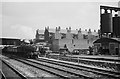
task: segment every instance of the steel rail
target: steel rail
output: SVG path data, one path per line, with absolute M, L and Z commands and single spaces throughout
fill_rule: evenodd
M 62 71 L 65 72 L 76 75 L 77 76 L 87 79 L 94 79 L 94 78 L 84 74 L 81 74 L 69 71 L 63 70 L 65 69 L 56 68 L 52 66 L 50 66 L 40 63 L 28 60 L 25 61 L 31 62 L 36 64 L 41 65 L 52 68 L 56 70 Z M 21 61 L 20 59 L 15 59 L 24 63 L 25 63 L 24 61 L 26 60 Z M 27 64 L 28 63 L 26 63 L 26 64 Z
M 111 70 L 111 72 L 103 70 L 100 69 L 87 67 L 75 64 L 72 64 L 70 63 L 57 61 L 44 59 L 40 58 L 41 59 L 37 59 L 38 61 L 47 62 L 54 64 L 55 64 L 67 67 L 75 69 L 79 69 L 82 70 L 80 69 L 90 72 L 97 73 L 103 75 L 104 75 L 107 76 L 105 75 L 110 76 L 116 78 L 120 78 L 120 74 L 116 72 L 112 72 Z
M 17 74 L 20 78 L 24 79 L 28 79 L 28 78 L 15 68 L 7 62 L 2 59 L 1 61 L 6 65 Z
M 5 75 L 4 74 L 0 68 L 0 72 L 2 76 L 1 75 L 1 79 L 6 79 Z
M 13 59 L 28 65 L 31 66 L 35 67 L 36 68 L 43 70 L 50 73 L 60 77 L 64 79 L 66 79 L 77 78 L 75 75 L 74 77 L 71 73 L 71 76 L 68 76 L 63 73 L 66 73 L 66 71 L 60 71 L 59 69 L 55 69 L 54 67 L 49 67 L 49 70 L 48 68 L 45 68 L 49 66 L 47 66 L 42 64 L 39 64 L 28 60 L 19 58 L 20 59 L 14 58 Z M 58 72 L 62 72 L 62 74 L 60 73 L 55 73 Z M 52 70 L 54 69 L 54 71 Z M 38 65 L 35 65 L 36 64 Z M 52 69 L 51 70 L 51 68 L 52 68 Z

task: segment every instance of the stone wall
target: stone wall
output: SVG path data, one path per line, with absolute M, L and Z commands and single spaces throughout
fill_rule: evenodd
M 70 52 L 71 52 L 75 49 L 88 49 L 88 47 L 93 45 L 93 41 L 90 41 L 89 44 L 87 39 L 60 39 L 58 40 L 53 40 L 53 50 L 57 50 L 56 51 L 60 49 L 58 48 L 64 48 L 65 44 L 66 44 L 67 47 Z

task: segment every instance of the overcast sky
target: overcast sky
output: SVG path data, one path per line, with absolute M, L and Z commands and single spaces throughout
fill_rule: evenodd
M 6 37 L 23 38 L 27 38 L 25 39 L 32 38 L 32 40 L 35 36 L 35 30 L 38 29 L 43 29 L 46 27 L 44 26 L 49 26 L 50 28 L 54 28 L 54 30 L 56 26 L 61 26 L 62 29 L 67 29 L 65 28 L 70 26 L 70 27 L 75 30 L 76 29 L 82 28 L 82 30 L 91 28 L 93 30 L 98 30 L 99 28 L 100 22 L 99 11 L 100 5 L 118 6 L 118 2 L 111 2 L 107 1 L 109 2 L 2 2 L 2 14 L 0 14 L 0 17 L 2 17 L 2 37 Z

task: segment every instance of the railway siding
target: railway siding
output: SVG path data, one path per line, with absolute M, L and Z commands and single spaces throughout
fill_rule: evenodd
M 99 73 L 99 74 L 104 74 L 104 75 L 107 75 L 107 74 L 114 77 L 117 77 L 118 78 L 119 77 L 120 78 L 120 75 L 119 74 L 120 74 L 120 72 L 114 72 L 114 71 L 113 72 L 103 68 L 95 67 L 94 66 L 86 65 L 85 64 L 75 63 L 74 62 L 66 62 L 66 61 L 61 61 L 62 60 L 50 59 L 51 58 L 39 57 L 41 59 L 49 61 L 48 60 L 54 62 L 54 63 L 63 63 L 63 64 L 67 64 L 67 65 L 73 65 L 73 66 L 77 66 L 77 69 L 78 67 L 85 67 L 85 68 L 88 68 L 87 70 L 89 71 L 89 67 L 90 69 L 95 70 L 95 72 Z M 114 75 L 115 73 L 116 75 Z M 90 71 L 92 71 L 90 70 Z M 98 70 L 96 71 L 96 70 Z M 74 67 L 75 68 L 75 67 Z
M 73 62 L 77 63 L 81 64 L 79 63 L 92 66 L 102 68 L 110 71 L 119 72 L 120 70 L 120 61 L 117 59 L 115 59 L 111 60 L 113 59 L 109 59 L 107 58 L 106 60 L 104 56 L 104 60 L 101 56 L 101 58 L 97 56 L 99 58 L 95 58 L 95 56 L 91 57 L 93 56 L 84 56 L 86 57 L 82 56 L 84 57 L 80 56 L 63 56 L 63 57 L 56 55 L 51 55 L 47 57 L 50 58 L 51 58 L 60 60 Z
M 58 65 L 63 66 L 70 68 L 72 68 L 78 70 L 82 70 L 90 72 L 97 73 L 103 75 L 108 75 L 115 76 L 113 73 L 105 72 L 103 74 L 103 71 L 98 71 L 97 69 L 97 72 L 94 68 L 90 69 L 83 66 L 71 64 L 61 62 L 57 61 L 53 61 L 49 59 L 45 59 L 39 58 L 41 59 L 37 59 L 37 61 L 47 62 Z M 116 76 L 116 77 L 117 77 L 118 76 Z

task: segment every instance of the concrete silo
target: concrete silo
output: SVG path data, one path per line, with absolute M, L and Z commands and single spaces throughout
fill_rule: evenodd
M 112 33 L 113 32 L 112 25 L 112 13 L 103 13 L 105 14 L 101 14 L 101 32 L 104 33 Z
M 113 17 L 113 33 L 115 37 L 120 37 L 120 16 L 117 16 Z

